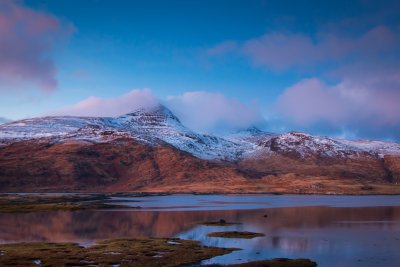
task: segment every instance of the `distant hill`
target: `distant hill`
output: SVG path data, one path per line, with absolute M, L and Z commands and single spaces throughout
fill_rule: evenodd
M 11 122 L 11 120 L 1 117 L 0 118 L 0 124 L 7 123 L 7 122 Z

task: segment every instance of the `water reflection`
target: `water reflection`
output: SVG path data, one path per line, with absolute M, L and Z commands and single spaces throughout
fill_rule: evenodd
M 277 257 L 310 258 L 318 262 L 319 266 L 375 266 L 379 263 L 383 266 L 399 266 L 400 256 L 398 250 L 400 243 L 400 207 L 290 207 L 252 210 L 188 211 L 102 211 L 48 212 L 21 214 L 0 214 L 0 242 L 42 241 L 75 242 L 86 244 L 103 239 L 148 236 L 167 237 L 174 236 L 198 240 L 208 245 L 228 247 L 238 247 L 244 249 L 228 255 L 214 258 L 204 263 L 221 263 L 236 262 Z M 214 238 L 207 237 L 207 232 L 226 230 L 243 230 L 263 233 L 267 236 L 249 240 Z M 198 222 L 221 220 L 239 222 L 243 224 L 226 227 L 212 227 L 199 225 Z
M 387 196 L 373 195 L 356 196 L 348 195 L 281 195 L 169 195 L 167 196 L 151 196 L 143 198 L 131 198 L 127 197 L 114 199 L 120 201 L 124 204 L 130 206 L 141 206 L 144 210 L 160 211 L 165 209 L 170 210 L 190 211 L 193 210 L 222 210 L 259 209 L 266 208 L 289 207 L 322 206 L 340 207 L 393 206 L 397 206 L 400 202 L 400 195 Z
M 198 240 L 207 245 L 227 247 L 238 247 L 244 250 L 234 252 L 228 255 L 220 256 L 204 262 L 205 264 L 234 262 L 238 263 L 251 260 L 278 257 L 301 258 L 301 257 L 310 258 L 318 262 L 319 266 L 375 266 L 379 264 L 386 266 L 399 266 L 400 260 L 398 249 L 400 242 L 400 207 L 347 208 L 319 207 L 304 207 L 300 208 L 280 208 L 254 211 L 237 217 L 237 221 L 243 222 L 243 225 L 224 227 L 224 230 L 250 231 L 263 233 L 267 236 L 248 240 L 238 239 L 232 240 L 228 239 L 207 237 L 207 233 L 222 230 L 218 227 L 197 226 L 179 234 L 178 237 Z M 262 217 L 265 213 L 269 214 L 267 218 Z

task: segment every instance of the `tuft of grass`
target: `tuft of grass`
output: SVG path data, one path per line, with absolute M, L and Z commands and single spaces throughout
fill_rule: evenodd
M 212 232 L 207 235 L 207 236 L 212 237 L 231 238 L 237 238 L 252 239 L 252 238 L 265 236 L 265 235 L 261 233 L 257 233 L 244 231 L 245 232 L 233 231 L 226 231 L 222 232 Z
M 122 266 L 176 266 L 194 264 L 209 258 L 229 253 L 237 249 L 227 248 L 205 247 L 200 245 L 199 241 L 184 240 L 173 238 L 143 238 L 141 239 L 118 239 L 101 241 L 94 245 L 86 248 L 74 243 L 49 243 L 41 242 L 9 244 L 0 245 L 1 256 L 0 257 L 0 266 L 32 266 L 35 262 L 39 262 L 43 266 L 86 266 L 84 265 L 106 266 L 118 264 Z

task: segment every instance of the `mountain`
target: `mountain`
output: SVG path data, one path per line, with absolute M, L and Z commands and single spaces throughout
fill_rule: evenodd
M 50 138 L 55 142 L 76 140 L 98 142 L 106 142 L 117 138 L 124 137 L 130 138 L 140 143 L 147 144 L 153 146 L 165 143 L 169 144 L 181 150 L 186 151 L 198 157 L 206 159 L 225 159 L 229 160 L 236 159 L 238 155 L 244 152 L 242 148 L 237 144 L 219 137 L 195 133 L 182 125 L 178 118 L 169 110 L 161 105 L 146 109 L 139 109 L 133 112 L 119 117 L 113 118 L 79 117 L 51 117 L 37 118 L 18 121 L 6 124 L 0 127 L 0 144 L 11 143 L 22 140 L 29 140 L 45 138 Z
M 0 125 L 0 191 L 118 191 L 187 192 L 275 192 L 298 193 L 400 193 L 397 183 L 400 179 L 400 144 L 378 141 L 354 141 L 314 136 L 303 133 L 276 134 L 264 132 L 254 127 L 221 136 L 217 136 L 197 133 L 185 127 L 175 115 L 163 105 L 139 109 L 119 117 L 108 118 L 86 117 L 45 117 L 16 121 Z

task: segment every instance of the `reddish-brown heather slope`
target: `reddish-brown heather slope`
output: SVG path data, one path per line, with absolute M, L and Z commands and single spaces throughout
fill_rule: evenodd
M 134 191 L 157 186 L 176 184 L 183 185 L 196 181 L 206 182 L 227 179 L 232 182 L 238 179 L 243 179 L 234 168 L 228 167 L 221 164 L 200 159 L 174 148 L 168 144 L 153 147 L 137 143 L 131 139 L 121 139 L 103 143 L 76 142 L 64 142 L 52 144 L 43 139 L 39 141 L 23 141 L 0 148 L 0 191 L 72 191 L 76 190 L 89 191 Z
M 86 191 L 119 192 L 124 191 L 206 193 L 260 193 L 269 192 L 292 193 L 318 193 L 357 194 L 400 193 L 400 187 L 396 185 L 400 178 L 400 156 L 373 157 L 364 153 L 356 157 L 329 158 L 311 154 L 305 157 L 285 152 L 259 154 L 255 157 L 250 157 L 238 162 L 211 161 L 197 158 L 190 154 L 177 149 L 167 144 L 152 146 L 139 143 L 130 138 L 121 138 L 105 142 L 97 143 L 78 141 L 69 141 L 54 143 L 49 139 L 45 139 L 17 142 L 0 148 L 0 191 L 5 192 L 62 191 Z

